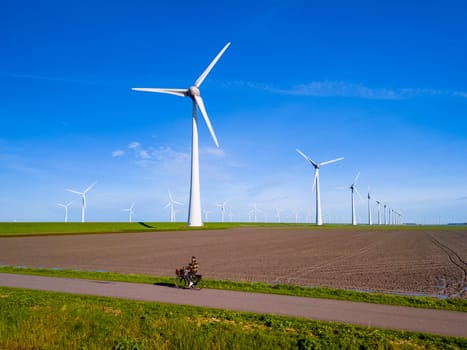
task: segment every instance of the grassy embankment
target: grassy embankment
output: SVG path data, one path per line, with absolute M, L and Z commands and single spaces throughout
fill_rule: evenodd
M 0 287 L 0 348 L 7 349 L 207 349 L 387 349 L 467 349 L 467 339 L 379 329 L 293 318 L 227 311 L 223 310 L 95 297 L 80 296 L 58 293 L 31 291 Z

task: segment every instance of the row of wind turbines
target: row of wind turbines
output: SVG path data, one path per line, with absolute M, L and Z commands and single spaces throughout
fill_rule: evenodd
M 81 222 L 85 222 L 85 214 L 87 209 L 87 205 L 86 194 L 97 184 L 97 180 L 89 186 L 83 191 L 79 191 L 71 189 L 67 189 L 66 191 L 71 192 L 77 194 L 81 196 Z M 170 191 L 168 191 L 169 198 L 169 202 L 167 204 L 164 209 L 170 208 L 170 222 L 176 222 L 175 211 L 175 205 L 182 205 L 184 204 L 174 200 Z M 68 223 L 68 218 L 69 208 L 73 202 L 68 202 L 67 204 L 57 203 L 57 205 L 63 207 L 65 210 L 65 214 L 64 221 Z M 133 202 L 130 208 L 121 209 L 129 213 L 129 223 L 133 222 L 135 202 Z
M 333 160 L 325 161 L 319 163 L 313 160 L 297 148 L 296 151 L 314 167 L 315 171 L 312 188 L 312 192 L 316 190 L 316 225 L 323 225 L 320 192 L 319 171 L 321 166 L 331 164 L 344 159 L 343 157 L 337 158 Z M 376 200 L 378 207 L 378 218 L 377 225 L 386 224 L 398 224 L 402 223 L 402 214 L 389 207 L 386 203 Z M 358 172 L 349 188 L 351 191 L 351 205 L 352 225 L 357 225 L 357 218 L 355 206 L 355 192 L 361 197 L 356 185 L 361 172 Z M 373 225 L 371 200 L 372 198 L 368 187 L 368 225 Z M 381 219 L 381 214 L 380 207 L 383 203 L 383 222 Z M 386 208 L 387 210 L 387 216 L 386 213 Z
M 178 88 L 132 88 L 132 90 L 138 91 L 176 95 L 180 97 L 189 97 L 192 101 L 192 133 L 191 156 L 190 197 L 189 199 L 188 226 L 203 226 L 200 189 L 199 162 L 198 127 L 198 109 L 199 109 L 214 142 L 217 148 L 219 143 L 207 113 L 204 102 L 201 96 L 200 87 L 208 75 L 224 53 L 232 43 L 228 42 L 215 57 L 194 83 L 191 87 L 182 89 Z M 297 148 L 297 152 L 307 160 L 315 169 L 315 173 L 313 183 L 313 190 L 316 189 L 316 225 L 323 225 L 321 205 L 319 179 L 319 170 L 321 166 L 327 165 L 341 160 L 344 158 L 339 158 L 332 160 L 318 163 L 307 156 Z M 82 196 L 82 223 L 85 219 L 86 201 L 86 193 L 89 192 L 96 183 L 96 181 L 82 192 L 69 189 L 68 191 Z M 352 224 L 357 225 L 356 217 L 354 197 L 355 192 L 358 192 L 356 185 L 359 175 L 358 173 L 351 186 L 352 214 Z M 165 208 L 170 208 L 171 212 L 171 222 L 175 221 L 175 205 L 182 204 L 173 200 L 171 193 L 169 191 L 169 201 Z M 225 209 L 226 202 L 216 205 L 221 209 L 222 221 L 224 221 Z M 134 204 L 129 208 L 124 210 L 129 212 L 129 220 L 131 221 L 134 214 Z M 370 194 L 368 194 L 369 208 L 369 224 L 372 224 L 370 201 Z M 67 220 L 68 214 L 68 208 L 71 203 L 58 205 L 65 207 L 66 213 L 65 220 Z M 393 210 L 389 212 L 388 217 L 392 219 L 395 215 L 402 216 Z M 255 204 L 251 214 L 254 215 L 255 223 L 258 210 Z M 378 224 L 383 223 L 380 219 L 380 202 L 377 201 L 378 205 Z M 384 218 L 386 223 L 386 204 L 384 204 Z

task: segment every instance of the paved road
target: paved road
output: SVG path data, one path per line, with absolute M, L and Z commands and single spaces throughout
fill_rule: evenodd
M 226 309 L 259 313 L 301 317 L 317 320 L 328 321 L 391 329 L 413 331 L 454 336 L 467 337 L 467 312 L 444 311 L 372 304 L 310 298 L 206 289 L 200 290 L 189 290 L 153 285 L 102 281 L 7 274 L 0 273 L 0 286 L 52 291 L 138 300 Z

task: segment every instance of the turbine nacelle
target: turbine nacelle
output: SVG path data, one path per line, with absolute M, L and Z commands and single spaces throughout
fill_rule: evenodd
M 201 96 L 199 88 L 195 86 L 191 86 L 188 90 L 187 92 L 187 96 L 191 98 L 193 100 L 195 100 L 196 97 L 200 97 Z

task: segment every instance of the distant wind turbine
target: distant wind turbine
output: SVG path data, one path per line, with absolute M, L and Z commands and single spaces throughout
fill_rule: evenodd
M 376 201 L 378 210 L 377 212 L 378 214 L 378 225 L 381 225 L 381 219 L 380 210 L 380 206 L 381 202 L 380 201 Z
M 229 209 L 229 214 L 228 215 L 230 219 L 230 222 L 234 222 L 233 221 L 234 214 L 231 209 Z
M 89 192 L 97 183 L 97 181 L 96 181 L 83 191 L 81 192 L 74 190 L 71 189 L 67 189 L 67 191 L 80 195 L 82 198 L 82 221 L 84 224 L 85 218 L 85 210 L 87 209 L 86 196 L 87 192 Z
M 68 207 L 73 203 L 71 202 L 70 202 L 66 204 L 62 204 L 58 203 L 58 205 L 65 208 L 65 215 L 64 222 L 68 222 Z
M 354 197 L 355 191 L 358 195 L 359 193 L 357 189 L 356 184 L 356 183 L 360 174 L 360 172 L 358 172 L 353 182 L 349 188 L 350 188 L 351 192 L 351 197 L 352 215 L 352 225 L 357 225 L 356 213 L 355 208 L 355 195 Z
M 175 211 L 174 206 L 177 205 L 182 205 L 184 204 L 174 200 L 172 196 L 170 191 L 168 191 L 169 198 L 169 202 L 167 204 L 163 209 L 170 208 L 170 219 L 172 223 L 175 222 Z
M 386 211 L 387 205 L 388 204 L 384 203 L 383 208 L 383 221 L 385 226 L 387 224 L 387 220 Z
M 221 222 L 224 222 L 225 216 L 225 206 L 228 201 L 229 200 L 224 201 L 223 203 L 217 204 L 215 205 L 221 209 Z
M 368 186 L 368 197 L 367 195 L 368 203 L 368 223 L 369 225 L 373 225 L 372 218 L 371 203 L 370 186 Z
M 257 221 L 257 213 L 261 211 L 258 207 L 257 209 L 257 205 L 255 202 L 254 205 L 251 211 L 249 212 L 252 214 L 253 214 L 255 224 Z
M 319 175 L 319 170 L 321 166 L 333 163 L 345 159 L 342 157 L 332 160 L 319 163 L 314 161 L 297 148 L 296 151 L 315 168 L 315 173 L 313 182 L 312 191 L 316 188 L 316 225 L 323 225 L 321 206 L 320 196 Z
M 211 211 L 203 210 L 205 218 L 204 221 L 207 222 L 208 222 L 208 214 L 212 212 Z
M 275 209 L 276 213 L 276 218 L 278 223 L 281 223 L 281 210 L 277 208 Z
M 188 221 L 189 226 L 203 226 L 202 217 L 200 190 L 199 165 L 198 127 L 197 114 L 197 109 L 199 108 L 216 146 L 219 147 L 219 143 L 212 127 L 199 89 L 201 85 L 214 66 L 229 46 L 229 41 L 195 82 L 194 85 L 186 89 L 149 88 L 133 88 L 133 90 L 160 93 L 170 94 L 183 97 L 190 97 L 192 101 L 192 143 L 191 166 L 191 174 L 190 195 Z
M 130 208 L 124 209 L 122 210 L 124 211 L 128 211 L 129 213 L 129 221 L 131 224 L 134 216 L 134 209 L 135 203 L 133 203 Z

